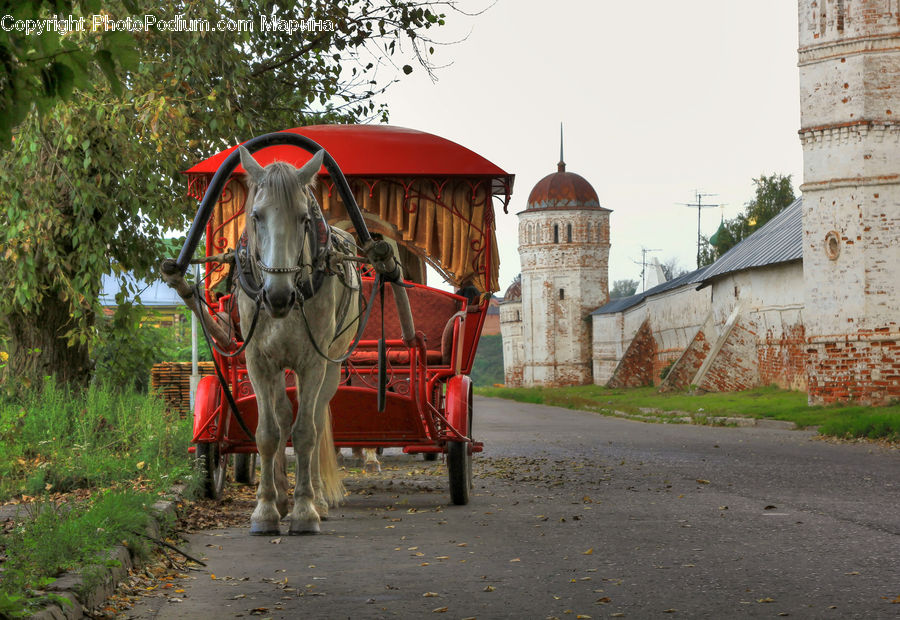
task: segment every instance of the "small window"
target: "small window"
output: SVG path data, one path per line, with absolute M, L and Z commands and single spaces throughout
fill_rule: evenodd
M 564 300 L 565 298 L 565 293 L 563 288 L 560 288 L 559 291 L 559 298 L 560 300 Z
M 553 227 L 553 243 L 559 244 L 559 228 L 558 224 L 554 224 Z
M 586 225 L 586 239 L 589 243 L 591 240 L 591 225 L 589 221 Z
M 573 239 L 572 236 L 572 224 L 570 223 L 568 224 L 567 225 L 567 243 L 571 243 Z

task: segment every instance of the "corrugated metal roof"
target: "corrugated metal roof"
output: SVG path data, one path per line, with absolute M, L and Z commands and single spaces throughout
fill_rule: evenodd
M 638 305 L 648 297 L 668 291 L 685 285 L 703 281 L 706 270 L 710 267 L 704 267 L 660 284 L 645 291 L 631 296 L 612 300 L 591 313 L 591 315 L 611 314 L 623 311 Z
M 714 263 L 708 267 L 702 278 L 705 285 L 715 278 L 733 272 L 802 259 L 802 199 L 798 199 L 752 234 L 733 247 Z
M 591 313 L 591 315 L 611 314 L 623 311 L 638 305 L 648 297 L 688 284 L 699 283 L 703 286 L 709 284 L 713 279 L 733 272 L 802 259 L 802 199 L 799 198 L 751 235 L 740 242 L 713 264 L 682 276 L 632 296 L 613 300 Z

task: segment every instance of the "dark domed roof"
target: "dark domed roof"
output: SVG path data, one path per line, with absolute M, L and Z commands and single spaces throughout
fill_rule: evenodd
M 555 209 L 602 209 L 596 192 L 588 181 L 578 174 L 565 171 L 565 163 L 561 161 L 558 165 L 558 172 L 549 175 L 540 180 L 533 188 L 528 198 L 526 210 Z
M 516 277 L 516 278 L 513 282 L 507 289 L 502 300 L 506 302 L 511 301 L 516 301 L 520 300 L 522 295 L 521 288 L 521 274 Z

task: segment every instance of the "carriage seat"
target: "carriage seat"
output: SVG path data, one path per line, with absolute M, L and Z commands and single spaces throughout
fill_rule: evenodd
M 461 311 L 465 298 L 442 291 L 422 286 L 412 286 L 407 292 L 413 314 L 416 332 L 424 336 L 428 366 L 449 366 L 452 358 L 454 320 L 458 315 L 464 317 L 465 313 Z M 385 289 L 384 309 L 385 307 L 384 332 L 386 340 L 402 340 L 402 335 L 393 295 L 393 288 L 388 285 Z M 215 314 L 223 327 L 234 332 L 237 340 L 241 340 L 238 308 L 231 295 L 220 298 L 219 311 Z M 380 299 L 376 296 L 373 300 L 374 306 L 371 311 L 368 323 L 361 337 L 361 341 L 377 341 L 381 335 L 381 320 Z M 359 347 L 350 358 L 352 364 L 365 366 L 377 364 L 377 349 Z M 388 349 L 388 358 L 391 363 L 401 365 L 409 363 L 409 352 L 406 348 L 398 349 Z M 362 281 L 362 293 L 367 301 L 369 298 L 374 281 L 365 277 Z M 355 308 L 350 308 L 348 313 L 355 313 Z
M 423 286 L 415 286 L 406 289 L 413 315 L 416 332 L 424 336 L 428 366 L 450 366 L 453 347 L 453 324 L 466 299 L 453 294 Z M 393 297 L 393 288 L 388 284 L 385 288 L 384 311 L 384 335 L 387 340 L 402 340 L 400 323 Z M 361 338 L 362 341 L 377 341 L 381 335 L 381 311 L 379 298 L 375 295 L 369 320 Z M 351 355 L 350 362 L 356 365 L 377 365 L 377 351 L 361 347 Z M 388 360 L 394 364 L 409 364 L 408 349 L 388 349 Z M 364 278 L 362 282 L 362 293 L 368 301 L 374 283 L 372 279 Z

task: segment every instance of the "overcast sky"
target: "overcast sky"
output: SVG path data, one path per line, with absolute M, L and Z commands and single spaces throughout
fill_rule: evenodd
M 748 2 L 713 0 L 646 0 L 639 2 L 599 0 L 500 0 L 484 14 L 472 18 L 449 14 L 450 25 L 435 37 L 447 41 L 468 33 L 468 39 L 436 50 L 436 62 L 452 64 L 438 71 L 435 84 L 419 68 L 386 93 L 391 123 L 436 134 L 469 147 L 517 177 L 508 216 L 498 212 L 501 294 L 520 270 L 517 248 L 517 216 L 535 183 L 556 169 L 559 152 L 559 122 L 564 123 L 566 170 L 582 175 L 593 185 L 604 207 L 611 209 L 610 283 L 623 278 L 640 279 L 641 247 L 661 250 L 649 256 L 676 257 L 683 268 L 695 268 L 698 211 L 676 204 L 695 201 L 695 191 L 716 194 L 703 200 L 727 205 L 702 211 L 701 231 L 708 236 L 715 231 L 722 216 L 733 218 L 753 195 L 752 179 L 762 174 L 792 174 L 796 194 L 802 179 L 802 154 L 798 136 L 797 3 L 791 0 L 755 0 Z M 461 7 L 486 6 L 490 1 L 464 0 Z

